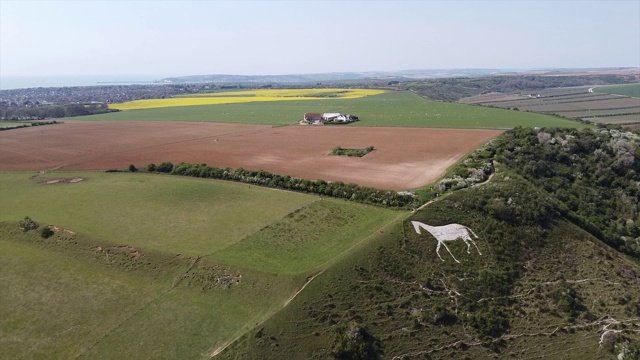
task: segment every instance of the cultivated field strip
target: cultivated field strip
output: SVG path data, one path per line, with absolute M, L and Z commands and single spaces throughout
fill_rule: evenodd
M 496 93 L 490 97 L 477 97 L 465 99 L 465 103 L 472 103 L 487 106 L 530 112 L 553 114 L 565 117 L 605 123 L 640 123 L 640 98 L 605 92 L 599 93 L 593 92 L 592 88 L 585 87 L 583 88 L 572 88 L 545 90 L 539 93 L 532 93 L 514 98 L 514 94 L 501 96 Z M 624 87 L 619 93 L 624 94 L 636 88 L 630 87 Z
M 389 91 L 379 95 L 348 99 L 342 98 L 328 98 L 316 99 L 291 97 L 289 101 L 244 102 L 244 103 L 174 107 L 115 112 L 79 118 L 88 121 L 100 120 L 125 122 L 136 121 L 193 121 L 227 123 L 257 124 L 278 126 L 298 124 L 306 112 L 337 112 L 359 116 L 360 120 L 348 126 L 367 127 L 383 126 L 388 127 L 474 128 L 507 129 L 517 126 L 540 127 L 585 127 L 582 123 L 547 115 L 534 113 L 428 100 L 410 91 Z
M 279 90 L 257 90 L 237 91 L 209 93 L 160 99 L 150 99 L 136 100 L 123 103 L 110 104 L 109 108 L 121 110 L 137 110 L 176 107 L 183 107 L 209 105 L 218 105 L 257 102 L 290 101 L 331 99 L 355 99 L 368 96 L 383 94 L 385 90 L 363 89 L 293 89 Z
M 93 170 L 126 169 L 130 163 L 142 168 L 150 163 L 172 162 L 205 163 L 211 166 L 264 170 L 279 174 L 314 180 L 339 181 L 383 189 L 403 190 L 421 187 L 441 176 L 444 171 L 466 153 L 502 132 L 498 130 L 474 130 L 348 127 L 340 126 L 297 126 L 277 127 L 208 123 L 163 122 L 159 123 L 129 122 L 87 123 L 60 124 L 42 133 L 40 129 L 22 129 L 11 134 L 0 133 L 0 171 L 37 170 Z M 329 155 L 336 146 L 358 148 L 374 146 L 375 150 L 361 158 L 338 157 Z

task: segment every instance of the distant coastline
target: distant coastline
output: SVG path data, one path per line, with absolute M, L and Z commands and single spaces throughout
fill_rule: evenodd
M 101 76 L 10 76 L 0 78 L 0 90 L 22 89 L 29 88 L 64 87 L 79 86 L 131 85 L 136 84 L 153 84 L 158 83 L 164 76 L 135 76 L 129 75 L 119 76 L 115 75 L 111 76 Z

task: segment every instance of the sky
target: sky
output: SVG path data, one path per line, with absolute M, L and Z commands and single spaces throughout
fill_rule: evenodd
M 522 69 L 620 67 L 640 67 L 640 0 L 572 1 L 305 1 L 130 1 L 69 1 L 0 0 L 0 77 L 29 76 L 141 75 L 162 77 L 203 74 L 269 75 L 338 72 L 392 71 L 411 69 L 458 69 L 467 68 Z

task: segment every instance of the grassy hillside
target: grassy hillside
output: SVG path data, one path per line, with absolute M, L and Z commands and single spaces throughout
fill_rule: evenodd
M 0 357 L 8 359 L 59 358 L 115 359 L 132 358 L 198 358 L 280 309 L 287 297 L 299 287 L 303 279 L 270 275 L 222 265 L 197 258 L 157 252 L 116 244 L 61 230 L 48 239 L 42 239 L 36 231 L 21 232 L 16 222 L 0 223 L 0 243 L 2 271 L 0 275 L 0 319 Z
M 294 211 L 317 200 L 314 196 L 268 189 L 227 182 L 144 174 L 87 172 L 83 173 L 51 172 L 30 180 L 31 173 L 0 173 L 0 221 L 17 220 L 27 216 L 79 232 L 118 243 L 158 250 L 191 255 L 209 254 L 236 242 Z M 83 178 L 81 182 L 47 184 L 47 180 Z
M 0 173 L 1 216 L 0 229 L 0 358 L 22 359 L 51 358 L 121 359 L 126 358 L 204 358 L 276 313 L 299 291 L 309 277 L 322 271 L 335 262 L 364 247 L 386 227 L 403 217 L 405 213 L 332 199 L 317 201 L 317 197 L 226 182 L 147 174 L 86 172 L 80 173 L 52 172 L 33 178 L 27 173 Z M 17 222 L 28 214 L 40 224 L 38 230 L 22 231 Z M 54 234 L 48 238 L 40 237 L 40 230 L 49 228 Z
M 361 121 L 349 126 L 392 126 L 415 127 L 476 128 L 509 128 L 517 126 L 545 127 L 549 126 L 568 127 L 585 127 L 581 123 L 551 116 L 531 113 L 426 100 L 408 91 L 398 91 L 355 99 L 337 99 L 272 102 L 262 102 L 235 104 L 209 105 L 141 110 L 134 110 L 83 117 L 86 121 L 98 120 L 117 121 L 203 121 L 276 125 L 296 124 L 308 112 L 340 112 L 358 116 Z
M 358 253 L 329 269 L 315 280 L 287 307 L 222 353 L 220 359 L 258 358 L 262 359 L 303 358 L 397 359 L 448 358 L 471 359 L 495 357 L 578 359 L 612 358 L 627 349 L 629 356 L 640 354 L 640 265 L 613 250 L 562 217 L 554 200 L 536 201 L 545 198 L 545 194 L 516 174 L 504 171 L 485 185 L 455 192 L 421 210 Z M 417 235 L 410 221 L 418 221 L 432 225 L 456 223 L 467 225 L 477 234 L 478 252 L 472 246 L 469 255 L 462 241 L 448 243 L 452 256 L 443 247 L 438 258 L 435 238 L 425 232 Z M 509 203 L 510 211 L 504 212 L 499 209 L 503 201 Z
M 317 268 L 334 258 L 336 254 L 341 254 L 360 243 L 365 242 L 380 224 L 386 224 L 400 217 L 406 216 L 406 212 L 397 212 L 371 206 L 365 206 L 340 200 L 324 199 L 294 212 L 255 233 L 247 238 L 209 256 L 208 258 L 226 263 L 242 265 L 249 268 L 271 273 L 297 274 Z
M 551 128 L 536 130 L 528 128 L 518 128 L 509 131 L 474 153 L 452 170 L 451 174 L 432 188 L 433 192 L 440 193 L 465 187 L 484 180 L 496 163 L 509 168 L 528 180 L 544 193 L 544 198 L 552 198 L 557 201 L 562 214 L 601 240 L 620 251 L 640 258 L 640 170 L 640 133 L 603 128 L 595 130 L 587 129 L 580 130 Z M 508 214 L 508 208 L 502 204 L 495 204 L 500 206 Z

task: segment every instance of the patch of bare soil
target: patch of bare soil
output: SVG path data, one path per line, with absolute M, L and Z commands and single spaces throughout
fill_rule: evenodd
M 37 177 L 32 177 L 31 179 L 41 184 L 52 185 L 52 184 L 69 183 L 74 184 L 72 183 L 77 183 L 81 182 L 85 180 L 85 178 L 64 178 L 46 179 L 42 179 L 36 176 Z

